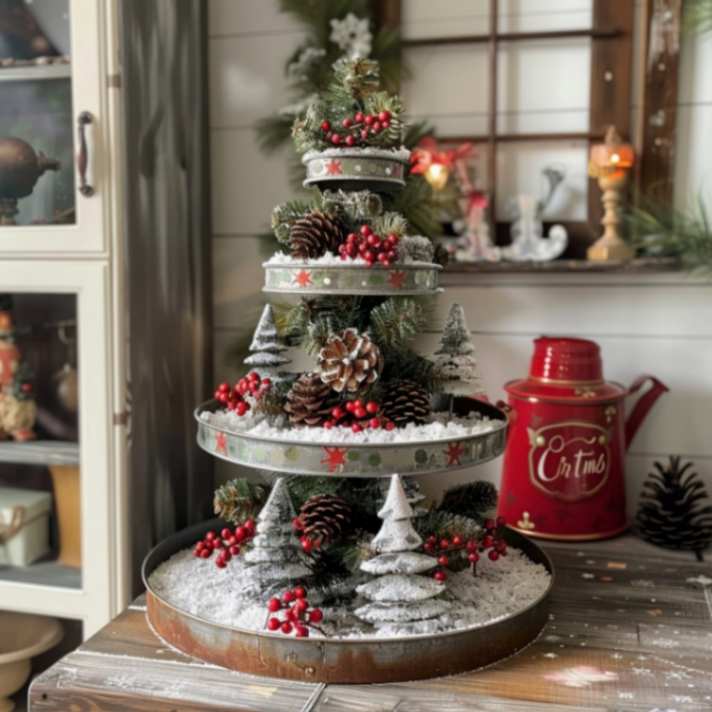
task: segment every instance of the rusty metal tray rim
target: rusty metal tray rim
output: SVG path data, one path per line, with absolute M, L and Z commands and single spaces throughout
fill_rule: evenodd
M 364 636 L 356 638 L 323 637 L 305 638 L 285 637 L 283 634 L 228 625 L 210 620 L 184 610 L 170 603 L 152 589 L 149 583 L 149 577 L 159 564 L 155 564 L 149 573 L 148 569 L 153 559 L 163 548 L 173 544 L 179 547 L 158 563 L 162 563 L 183 548 L 189 548 L 184 543 L 194 541 L 202 533 L 220 525 L 221 520 L 213 519 L 182 530 L 164 539 L 151 549 L 144 559 L 141 568 L 141 577 L 146 591 L 163 605 L 184 617 L 228 631 L 250 636 L 281 640 L 288 639 L 290 643 L 309 645 L 331 645 L 340 646 L 384 644 L 396 644 L 427 639 L 442 639 L 464 635 L 493 626 L 524 615 L 541 604 L 551 593 L 555 579 L 555 571 L 549 555 L 536 543 L 518 531 L 508 528 L 505 537 L 516 547 L 518 542 L 537 551 L 550 576 L 549 584 L 544 592 L 525 607 L 512 614 L 500 616 L 485 623 L 434 634 L 421 634 L 394 637 Z M 529 558 L 528 553 L 522 552 Z

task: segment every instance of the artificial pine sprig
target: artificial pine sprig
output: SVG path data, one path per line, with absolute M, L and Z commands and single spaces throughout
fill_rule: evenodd
M 425 328 L 428 322 L 427 310 L 422 303 L 411 298 L 389 298 L 371 311 L 370 318 L 371 331 L 375 340 L 384 351 L 398 351 L 406 348 Z
M 214 494 L 213 507 L 216 515 L 233 524 L 238 524 L 257 515 L 267 499 L 267 491 L 265 487 L 251 482 L 245 478 L 235 478 L 218 487 Z
M 295 200 L 291 200 L 274 207 L 271 218 L 271 227 L 279 243 L 283 245 L 288 245 L 290 232 L 291 227 L 295 222 L 319 207 L 319 201 Z

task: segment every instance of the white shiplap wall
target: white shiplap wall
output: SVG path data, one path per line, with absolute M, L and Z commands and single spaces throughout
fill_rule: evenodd
M 459 276 L 450 277 L 451 286 L 439 302 L 438 323 L 452 300 L 464 304 L 478 346 L 483 375 L 493 398 L 502 396 L 501 384 L 526 372 L 533 338 L 542 333 L 576 334 L 593 338 L 602 345 L 607 378 L 627 383 L 640 372 L 654 373 L 671 387 L 644 424 L 629 454 L 630 507 L 634 505 L 639 484 L 654 459 L 675 452 L 692 456 L 712 487 L 712 286 L 684 275 L 508 276 Z M 263 303 L 260 243 L 256 235 L 267 227 L 272 206 L 290 196 L 284 155 L 265 158 L 258 150 L 253 129 L 254 121 L 285 104 L 283 63 L 302 37 L 288 19 L 276 12 L 276 0 L 210 0 L 211 145 L 213 186 L 216 375 L 232 376 L 240 369 L 236 354 L 251 334 Z M 586 126 L 589 48 L 585 41 L 519 44 L 500 59 L 504 86 L 499 105 L 499 126 L 509 131 L 578 130 Z M 470 47 L 415 49 L 408 54 L 414 77 L 403 88 L 412 115 L 431 118 L 443 134 L 480 132 L 484 126 L 486 84 L 485 57 Z M 712 62 L 712 37 L 685 38 L 682 51 L 678 151 L 676 167 L 676 201 L 682 206 L 701 189 L 710 196 L 712 141 L 712 87 L 704 71 Z M 551 162 L 567 167 L 569 183 L 552 210 L 557 217 L 581 218 L 587 186 L 585 146 L 579 144 L 506 145 L 500 155 L 500 196 L 539 188 L 539 170 Z M 484 30 L 486 26 L 485 0 L 403 0 L 404 33 L 411 37 Z M 511 0 L 503 3 L 501 26 L 509 31 L 589 27 L 591 0 Z M 433 493 L 444 484 L 473 476 L 470 472 L 432 478 L 426 484 Z M 496 482 L 501 464 L 494 461 L 480 472 Z M 435 339 L 434 334 L 422 345 L 426 351 Z M 637 110 L 634 90 L 630 110 Z M 219 476 L 231 474 L 225 465 Z

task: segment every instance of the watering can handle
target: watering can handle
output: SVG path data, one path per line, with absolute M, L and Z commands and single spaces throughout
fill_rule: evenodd
M 669 391 L 668 387 L 655 377 L 651 375 L 640 375 L 629 387 L 627 395 L 634 395 L 649 382 L 651 387 L 639 397 L 628 417 L 625 424 L 625 447 L 628 448 L 644 419 L 655 402 L 663 393 Z

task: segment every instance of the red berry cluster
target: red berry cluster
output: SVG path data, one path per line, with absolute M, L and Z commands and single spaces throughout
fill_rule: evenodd
M 323 423 L 323 428 L 330 429 L 337 426 L 350 428 L 355 433 L 360 432 L 367 428 L 374 429 L 384 428 L 391 431 L 396 427 L 393 422 L 388 420 L 380 414 L 380 405 L 374 401 L 363 402 L 359 398 L 334 407 L 331 411 L 331 418 Z
M 275 632 L 279 631 L 287 636 L 294 632 L 297 637 L 309 637 L 309 627 L 319 630 L 318 625 L 324 618 L 321 608 L 310 607 L 305 587 L 298 586 L 284 592 L 281 597 L 273 597 L 268 601 L 267 608 L 270 614 L 282 614 L 282 617 L 275 615 L 270 615 L 266 622 L 266 629 Z
M 503 516 L 496 519 L 488 519 L 484 526 L 484 534 L 481 541 L 473 538 L 465 540 L 461 535 L 456 534 L 449 538 L 444 537 L 439 539 L 436 535 L 430 535 L 423 545 L 423 550 L 427 553 L 437 557 L 438 568 L 433 572 L 433 578 L 443 583 L 447 578 L 446 568 L 458 570 L 462 567 L 463 559 L 467 562 L 464 566 L 471 566 L 473 575 L 476 575 L 476 566 L 482 552 L 488 551 L 488 558 L 493 561 L 497 561 L 501 556 L 506 556 L 507 550 L 507 545 L 502 535 L 502 528 L 507 524 Z
M 214 398 L 228 409 L 233 411 L 239 416 L 245 415 L 251 408 L 250 404 L 244 399 L 247 394 L 259 399 L 271 388 L 271 379 L 267 378 L 261 378 L 257 372 L 253 371 L 246 376 L 242 378 L 236 383 L 232 390 L 227 382 L 220 383 L 214 394 Z
M 223 528 L 219 534 L 213 530 L 208 531 L 203 539 L 197 542 L 193 551 L 195 557 L 206 559 L 211 557 L 214 551 L 217 555 L 215 561 L 218 568 L 225 568 L 233 556 L 239 555 L 242 547 L 255 536 L 255 523 L 253 519 L 248 519 L 241 525 L 236 526 L 233 530 L 227 527 Z
M 370 225 L 362 225 L 357 233 L 352 232 L 347 235 L 346 240 L 339 248 L 339 255 L 342 260 L 359 257 L 363 258 L 367 262 L 369 267 L 378 262 L 388 268 L 397 258 L 396 248 L 399 242 L 399 236 L 393 232 L 384 238 L 374 233 Z
M 374 136 L 379 134 L 390 127 L 392 116 L 389 111 L 385 110 L 375 114 L 365 114 L 360 111 L 355 112 L 353 116 L 344 118 L 341 122 L 340 128 L 334 127 L 331 122 L 325 119 L 321 122 L 320 127 L 326 141 L 335 146 L 345 146 L 350 147 L 362 145 L 368 142 L 369 136 Z
M 299 538 L 302 549 L 305 554 L 309 555 L 313 553 L 315 549 L 320 549 L 322 542 L 320 538 L 314 538 L 310 537 L 304 533 L 304 525 L 300 517 L 297 516 L 292 519 L 292 528 L 294 532 Z

